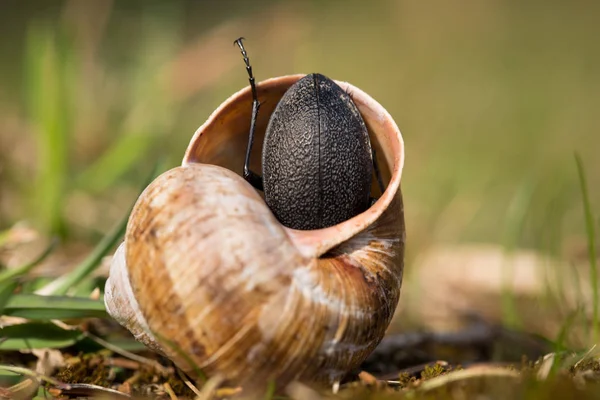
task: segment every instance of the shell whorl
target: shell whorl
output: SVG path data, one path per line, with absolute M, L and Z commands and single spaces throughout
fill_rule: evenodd
M 298 231 L 286 228 L 277 221 L 261 197 L 240 175 L 249 119 L 249 87 L 235 94 L 223 104 L 195 134 L 185 155 L 183 165 L 162 174 L 142 193 L 130 217 L 123 248 L 115 255 L 105 296 L 108 311 L 141 338 L 157 338 L 155 349 L 163 352 L 185 371 L 193 375 L 197 367 L 207 374 L 220 373 L 236 384 L 250 385 L 274 379 L 281 385 L 296 379 L 311 382 L 334 382 L 363 361 L 383 337 L 395 311 L 402 281 L 404 242 L 404 226 L 400 179 L 404 159 L 402 138 L 393 120 L 382 107 L 362 91 L 348 84 L 337 82 L 345 90 L 350 91 L 382 156 L 387 188 L 376 204 L 358 216 L 332 227 L 313 231 Z M 259 99 L 269 98 L 259 115 L 256 140 L 259 144 L 272 107 L 290 85 L 302 76 L 273 78 L 258 85 Z M 124 317 L 122 309 L 131 295 L 138 308 Z M 126 280 L 130 288 L 120 289 L 121 280 Z M 128 270 L 125 274 L 112 271 L 124 267 Z

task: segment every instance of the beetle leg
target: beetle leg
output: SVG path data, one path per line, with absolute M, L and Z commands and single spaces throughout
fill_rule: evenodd
M 243 173 L 244 178 L 253 186 L 257 189 L 263 191 L 263 181 L 261 176 L 257 174 L 250 170 L 249 166 L 250 162 L 250 156 L 253 143 L 257 115 L 260 104 L 257 99 L 254 99 L 253 102 L 251 122 L 248 144 L 246 152 Z
M 237 44 L 241 51 L 249 78 L 249 82 L 251 87 L 253 101 L 252 106 L 252 112 L 248 144 L 245 157 L 243 172 L 243 177 L 254 187 L 259 190 L 263 191 L 263 181 L 261 176 L 251 171 L 249 166 L 250 162 L 250 156 L 253 144 L 257 117 L 260 104 L 257 96 L 256 87 L 251 65 L 242 41 L 245 38 L 241 37 L 234 41 L 234 44 Z
M 377 161 L 376 156 L 376 152 L 374 147 L 372 147 L 372 156 L 374 173 L 377 180 L 378 184 L 381 194 L 383 194 L 384 190 L 384 187 L 380 172 Z M 375 203 L 379 198 L 380 197 L 370 197 L 369 202 L 369 207 L 373 206 Z
M 384 187 L 382 179 L 378 165 L 376 157 L 376 152 L 374 147 L 372 147 L 372 156 L 374 171 L 380 190 L 380 191 L 382 195 L 384 191 Z

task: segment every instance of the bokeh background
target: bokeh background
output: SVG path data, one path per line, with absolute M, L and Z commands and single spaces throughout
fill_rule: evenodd
M 454 280 L 457 287 L 469 285 L 466 264 L 478 271 L 494 270 L 474 285 L 495 287 L 483 293 L 504 320 L 516 320 L 515 308 L 501 292 L 498 270 L 521 264 L 506 261 L 506 252 L 528 265 L 536 263 L 518 258 L 523 254 L 534 259 L 550 257 L 565 267 L 555 274 L 565 286 L 565 276 L 577 275 L 575 292 L 594 293 L 589 276 L 588 240 L 582 203 L 582 193 L 574 155 L 579 153 L 587 177 L 590 205 L 600 215 L 599 109 L 600 105 L 600 3 L 593 1 L 534 0 L 525 2 L 511 1 L 323 1 L 225 0 L 217 1 L 3 0 L 0 23 L 0 229 L 26 224 L 44 236 L 57 235 L 63 238 L 63 267 L 90 249 L 128 210 L 158 159 L 163 170 L 179 163 L 193 132 L 225 98 L 248 83 L 239 51 L 231 42 L 243 35 L 257 80 L 294 73 L 320 72 L 336 79 L 352 82 L 378 100 L 394 117 L 406 141 L 406 161 L 403 180 L 408 239 L 405 282 L 401 312 L 407 313 L 427 307 L 427 296 L 435 290 L 413 284 L 411 278 L 434 262 L 435 276 Z M 534 314 L 539 317 L 539 275 L 520 277 L 514 282 L 533 281 Z M 561 326 L 561 316 L 550 329 L 534 327 L 552 336 Z M 584 309 L 598 298 L 573 300 Z M 600 229 L 597 216 L 592 225 Z

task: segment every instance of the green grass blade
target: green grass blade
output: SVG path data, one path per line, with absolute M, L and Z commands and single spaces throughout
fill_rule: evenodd
M 178 356 L 184 359 L 188 365 L 194 370 L 194 374 L 197 376 L 205 383 L 208 381 L 208 377 L 200 367 L 192 359 L 189 354 L 188 354 L 175 343 L 171 340 L 155 332 L 151 332 L 157 339 L 161 344 L 165 345 L 171 349 L 171 350 L 176 352 Z
M 93 192 L 102 192 L 108 188 L 122 175 L 143 157 L 146 155 L 152 144 L 152 136 L 140 134 L 123 134 L 99 158 L 76 178 L 76 185 L 82 189 Z
M 25 62 L 28 110 L 35 133 L 36 151 L 38 166 L 33 195 L 37 217 L 50 232 L 63 236 L 66 232 L 62 215 L 62 205 L 67 182 L 68 161 L 68 120 L 64 77 L 65 67 L 64 50 L 56 39 L 56 33 L 50 25 L 32 24 L 29 28 L 25 52 Z
M 576 307 L 579 311 L 578 315 L 580 319 L 581 326 L 582 326 L 585 332 L 590 332 L 590 322 L 586 312 L 586 301 L 584 292 L 582 290 L 581 278 L 580 276 L 579 269 L 572 263 L 570 263 L 570 268 L 567 270 L 572 278 L 573 286 L 572 288 L 577 295 L 576 300 Z
M 32 370 L 26 368 L 9 365 L 0 365 L 0 372 L 6 372 L 18 374 L 22 376 L 26 376 L 41 380 L 41 381 L 46 382 L 59 388 L 67 389 L 71 387 L 67 384 L 64 384 L 52 378 L 36 372 Z
M 46 322 L 33 322 L 29 323 L 7 326 L 0 330 L 0 336 L 3 340 L 0 344 L 0 350 L 9 351 L 42 348 L 62 348 L 70 346 L 84 338 L 83 333 L 78 330 L 65 330 L 52 323 Z
M 5 305 L 2 315 L 21 317 L 36 320 L 65 319 L 91 318 L 96 317 L 100 318 L 107 317 L 103 301 L 80 297 L 54 296 L 43 296 L 31 294 L 16 294 L 9 298 Z
M 588 243 L 588 252 L 590 264 L 590 282 L 592 286 L 593 299 L 592 338 L 592 343 L 597 343 L 599 326 L 598 325 L 598 284 L 596 244 L 594 219 L 590 203 L 585 172 L 582 160 L 578 153 L 575 153 L 575 157 L 581 190 L 586 226 Z
M 274 380 L 269 380 L 263 399 L 266 400 L 273 400 L 276 388 L 276 385 Z
M 504 237 L 504 244 L 507 255 L 506 259 L 509 264 L 511 261 L 511 255 L 518 245 L 523 233 L 528 212 L 531 206 L 536 185 L 531 177 L 523 181 L 519 189 L 510 204 L 506 216 L 506 221 Z M 509 288 L 513 279 L 513 265 L 503 265 L 503 281 L 501 297 L 503 318 L 504 322 L 508 325 L 514 327 L 519 327 L 521 323 L 515 296 Z
M 560 366 L 561 357 L 557 356 L 561 353 L 567 350 L 566 344 L 568 336 L 571 331 L 573 327 L 577 317 L 582 310 L 578 308 L 569 313 L 561 327 L 554 343 L 554 352 L 556 356 L 553 362 L 550 374 L 553 376 L 556 374 Z
M 4 315 L 4 310 L 11 298 L 14 294 L 14 292 L 18 285 L 18 283 L 15 279 L 14 281 L 8 281 L 0 283 L 0 315 Z

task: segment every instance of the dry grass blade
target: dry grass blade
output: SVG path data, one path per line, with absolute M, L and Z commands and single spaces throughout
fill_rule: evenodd
M 556 357 L 556 353 L 551 353 L 544 356 L 544 357 L 538 370 L 536 375 L 539 380 L 543 380 L 547 379 L 550 373 L 555 362 Z
M 438 376 L 422 382 L 419 389 L 423 391 L 428 391 L 436 389 L 453 382 L 482 377 L 501 378 L 520 379 L 520 375 L 519 372 L 505 368 L 497 368 L 499 367 L 481 365 L 479 366 L 467 369 L 454 371 L 447 374 Z
M 29 377 L 34 378 L 46 382 L 63 390 L 67 390 L 71 388 L 71 385 L 63 383 L 57 380 L 39 373 L 27 368 L 12 366 L 4 365 L 0 365 L 0 370 L 2 370 Z
M 70 396 L 77 396 L 77 398 L 84 397 L 92 397 L 96 398 L 98 397 L 105 396 L 110 399 L 117 398 L 132 398 L 127 394 L 123 393 L 113 389 L 107 388 L 101 386 L 90 384 L 71 384 L 68 388 L 62 389 L 61 394 Z
M 14 393 L 25 389 L 32 385 L 35 381 L 34 379 L 28 378 L 14 385 L 7 389 L 11 392 Z
M 218 398 L 227 398 L 232 397 L 242 392 L 242 388 L 240 387 L 233 388 L 229 387 L 222 387 L 224 388 L 220 388 L 215 391 L 215 397 Z
M 6 397 L 9 398 L 24 398 L 33 397 L 34 393 L 38 390 L 39 386 L 39 382 L 32 378 L 28 378 L 8 388 L 9 392 Z
M 340 382 L 338 381 L 332 385 L 332 392 L 333 394 L 337 394 L 339 392 L 340 386 Z

